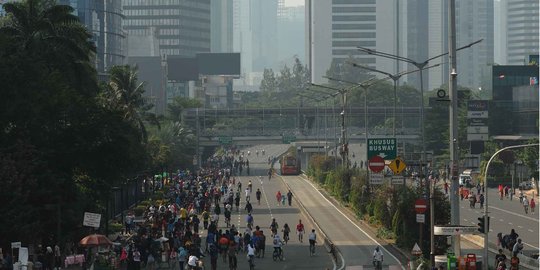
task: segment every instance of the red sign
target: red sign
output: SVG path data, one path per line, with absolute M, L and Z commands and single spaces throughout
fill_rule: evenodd
M 417 199 L 415 202 L 415 209 L 416 213 L 421 214 L 425 213 L 427 209 L 427 203 L 425 199 Z
M 368 165 L 370 170 L 377 173 L 383 170 L 385 166 L 385 162 L 383 158 L 379 156 L 374 156 L 369 159 L 369 165 Z

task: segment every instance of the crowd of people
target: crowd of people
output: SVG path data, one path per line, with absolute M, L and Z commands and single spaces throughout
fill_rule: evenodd
M 259 226 L 254 226 L 253 207 L 250 201 L 252 192 L 256 194 L 257 204 L 260 204 L 261 190 L 254 191 L 251 180 L 243 187 L 242 182 L 235 177 L 240 170 L 234 164 L 242 164 L 238 159 L 241 155 L 233 154 L 222 157 L 213 157 L 206 162 L 206 167 L 196 172 L 186 171 L 179 171 L 166 180 L 163 186 L 164 198 L 157 203 L 149 205 L 144 215 L 145 223 L 137 224 L 133 222 L 134 215 L 126 215 L 126 232 L 132 232 L 127 245 L 121 250 L 120 261 L 127 265 L 128 270 L 138 270 L 143 266 L 151 270 L 162 264 L 172 269 L 199 269 L 204 257 L 210 257 L 210 267 L 205 266 L 206 269 L 216 269 L 219 261 L 228 265 L 230 269 L 236 269 L 238 264 L 238 254 L 244 253 L 252 264 L 255 257 L 264 258 L 266 245 L 270 244 L 283 259 L 283 246 L 289 240 L 290 226 L 285 223 L 281 229 L 275 218 L 269 226 L 270 236 Z M 233 211 L 246 213 L 246 228 L 241 230 L 231 223 L 231 215 Z M 278 202 L 284 204 L 286 199 L 291 206 L 292 192 L 288 191 Z M 304 225 L 300 221 L 296 228 L 298 236 L 304 234 Z M 240 202 L 246 205 L 240 208 Z M 222 217 L 225 224 L 219 222 Z M 283 233 L 281 237 L 279 229 Z

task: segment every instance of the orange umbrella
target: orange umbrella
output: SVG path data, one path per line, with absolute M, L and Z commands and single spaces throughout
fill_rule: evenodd
M 85 237 L 81 240 L 80 239 L 79 245 L 84 246 L 104 246 L 111 245 L 114 243 L 108 239 L 105 235 L 97 234 L 93 234 Z

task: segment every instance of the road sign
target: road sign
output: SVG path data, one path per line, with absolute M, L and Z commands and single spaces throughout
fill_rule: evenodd
M 296 136 L 292 135 L 283 135 L 282 138 L 282 143 L 286 144 L 290 144 L 291 142 L 295 142 L 296 140 Z
M 426 212 L 427 208 L 427 203 L 425 199 L 416 199 L 415 204 L 415 210 L 417 214 L 422 214 Z
M 477 227 L 475 226 L 434 226 L 434 235 L 451 235 L 472 234 L 476 234 L 477 232 Z
M 21 248 L 21 242 L 12 242 L 11 245 L 11 249 L 20 248 Z
M 384 178 L 382 174 L 375 173 L 371 173 L 370 176 L 370 184 L 375 185 L 381 185 L 383 184 L 383 180 Z
M 382 171 L 384 169 L 385 165 L 384 159 L 382 157 L 378 156 L 374 156 L 369 159 L 369 163 L 368 165 L 370 170 L 377 173 Z
M 97 228 L 101 227 L 100 226 L 101 214 L 86 212 L 84 213 L 83 226 L 87 226 Z
M 416 242 L 411 252 L 412 255 L 417 255 L 415 256 L 422 255 L 422 252 L 420 248 Z
M 391 160 L 396 158 L 397 146 L 395 138 L 375 138 L 371 139 L 368 139 L 368 159 L 374 156 L 379 156 L 386 160 Z
M 400 185 L 404 184 L 404 177 L 402 176 L 392 176 L 392 184 L 395 185 Z
M 416 214 L 416 222 L 419 223 L 425 223 L 425 214 Z
M 222 136 L 218 138 L 218 140 L 219 144 L 224 145 L 228 145 L 232 144 L 232 137 L 230 136 Z
M 399 174 L 407 167 L 405 163 L 401 158 L 398 157 L 392 161 L 389 165 L 389 167 L 396 175 Z

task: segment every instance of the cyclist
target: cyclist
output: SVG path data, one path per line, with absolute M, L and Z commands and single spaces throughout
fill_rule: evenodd
M 283 235 L 283 239 L 285 243 L 286 245 L 289 239 L 290 228 L 288 224 L 286 223 L 285 222 L 283 229 L 282 228 Z
M 310 253 L 311 255 L 315 254 L 315 250 L 316 238 L 315 229 L 312 229 L 312 230 L 308 237 L 310 246 Z
M 252 182 L 250 179 L 248 183 L 249 193 L 253 192 L 252 191 Z
M 275 237 L 273 236 L 277 235 L 277 231 L 279 226 L 276 220 L 275 219 L 274 217 L 272 220 L 272 224 L 271 222 L 270 227 L 272 233 L 272 237 Z
M 299 220 L 299 224 L 297 224 L 296 229 L 298 236 L 299 242 L 303 243 L 303 234 L 305 233 L 304 229 L 304 225 L 303 225 L 301 220 Z
M 383 254 L 379 247 L 377 246 L 374 251 L 373 256 L 373 263 L 375 267 L 375 269 L 382 269 L 383 255 Z
M 273 238 L 273 244 L 274 252 L 277 252 L 278 257 L 281 256 L 282 256 L 283 249 L 282 248 L 283 243 L 279 235 L 280 234 L 275 234 Z
M 254 263 L 255 249 L 252 242 L 247 247 L 247 255 L 249 259 L 248 260 L 250 267 L 250 269 L 253 269 Z

